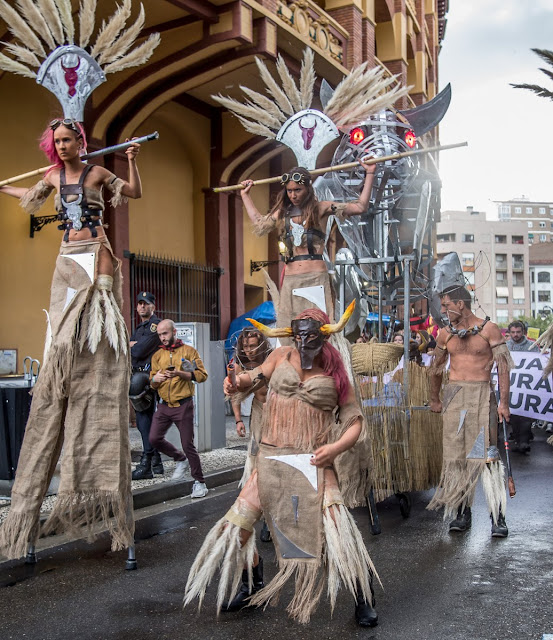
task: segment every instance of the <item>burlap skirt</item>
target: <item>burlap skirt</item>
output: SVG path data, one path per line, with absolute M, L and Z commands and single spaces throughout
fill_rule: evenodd
M 293 290 L 304 289 L 310 287 L 322 287 L 321 291 L 324 297 L 324 310 L 332 322 L 334 322 L 334 296 L 328 272 L 310 272 L 302 274 L 297 274 L 289 275 L 285 273 L 280 291 L 277 313 L 277 327 L 289 327 L 292 321 L 298 314 L 307 309 L 321 307 L 313 301 L 299 294 Z M 280 340 L 282 345 L 291 344 L 291 340 L 285 338 Z
M 497 446 L 497 406 L 494 393 L 489 382 L 477 382 L 451 381 L 444 389 L 442 405 L 443 425 L 443 465 L 439 485 L 434 496 L 428 506 L 429 509 L 445 508 L 444 518 L 456 513 L 459 507 L 463 508 L 472 506 L 477 482 L 485 470 L 489 446 Z
M 90 540 L 99 531 L 107 527 L 112 536 L 112 549 L 119 549 L 132 544 L 134 530 L 130 484 L 130 449 L 128 433 L 128 394 L 130 369 L 126 344 L 122 346 L 124 323 L 119 308 L 121 297 L 120 262 L 113 256 L 114 279 L 113 292 L 97 291 L 97 255 L 102 245 L 112 252 L 104 237 L 95 241 L 62 244 L 53 279 L 50 309 L 51 343 L 34 392 L 12 493 L 12 502 L 8 517 L 0 529 L 0 550 L 11 559 L 25 555 L 29 543 L 35 544 L 39 534 L 39 514 L 41 505 L 61 454 L 60 482 L 56 503 L 44 527 L 44 533 L 65 532 L 78 536 L 87 535 Z

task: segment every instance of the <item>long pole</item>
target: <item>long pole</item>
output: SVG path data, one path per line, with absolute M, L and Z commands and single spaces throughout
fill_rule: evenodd
M 512 499 L 516 494 L 516 490 L 514 480 L 512 476 L 512 472 L 511 465 L 509 449 L 509 444 L 507 434 L 506 421 L 503 417 L 502 421 L 504 440 L 504 446 L 505 450 L 507 467 L 508 475 L 508 484 L 509 494 Z
M 156 131 L 153 133 L 122 143 L 104 148 L 81 156 L 81 160 L 85 161 L 89 159 L 126 149 L 134 143 L 142 144 L 148 141 L 154 140 L 159 138 L 159 133 Z M 43 174 L 50 169 L 54 168 L 57 165 L 49 165 L 35 170 L 0 181 L 0 187 L 4 186 L 32 177 Z
M 449 145 L 445 145 L 413 150 L 379 157 L 371 157 L 366 160 L 363 160 L 365 164 L 372 165 L 411 156 L 429 153 L 467 146 L 468 142 L 463 142 Z M 359 166 L 359 161 L 311 170 L 309 173 L 313 176 L 323 174 L 327 172 L 351 169 Z M 212 189 L 215 193 L 228 192 L 243 189 L 243 185 L 239 184 L 220 187 L 215 187 Z M 281 181 L 281 175 L 274 177 L 253 181 L 253 185 L 273 184 Z

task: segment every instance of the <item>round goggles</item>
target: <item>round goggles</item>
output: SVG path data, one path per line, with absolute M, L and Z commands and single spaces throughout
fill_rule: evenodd
M 60 126 L 64 126 L 71 129 L 80 135 L 81 135 L 81 131 L 76 120 L 69 118 L 63 119 L 54 119 L 49 123 L 49 127 L 54 131 Z
M 281 185 L 284 186 L 290 181 L 293 181 L 297 183 L 302 185 L 306 183 L 309 179 L 306 175 L 300 172 L 295 172 L 291 173 L 286 173 L 282 174 L 281 179 Z

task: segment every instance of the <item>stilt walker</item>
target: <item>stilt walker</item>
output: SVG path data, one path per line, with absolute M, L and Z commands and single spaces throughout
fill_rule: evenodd
M 159 34 L 155 34 L 131 50 L 144 23 L 144 8 L 128 29 L 124 29 L 132 8 L 131 0 L 124 0 L 110 20 L 103 23 L 94 45 L 88 46 L 95 27 L 95 0 L 80 1 L 80 47 L 74 43 L 75 31 L 70 0 L 52 0 L 44 12 L 31 0 L 17 2 L 19 12 L 0 0 L 0 14 L 15 37 L 26 45 L 10 44 L 4 48 L 13 58 L 0 53 L 0 68 L 33 78 L 54 93 L 62 104 L 64 117 L 53 120 L 42 136 L 41 147 L 53 165 L 32 189 L 4 186 L 0 191 L 18 198 L 27 212 L 35 213 L 54 189 L 57 193 L 55 204 L 64 234 L 54 274 L 48 315 L 49 327 L 42 370 L 36 384 L 14 484 L 10 511 L 0 530 L 0 551 L 10 559 L 24 556 L 29 545 L 34 546 L 40 533 L 63 532 L 90 539 L 106 527 L 111 535 L 113 551 L 132 546 L 134 527 L 130 481 L 130 451 L 128 433 L 129 354 L 127 330 L 121 313 L 122 297 L 121 263 L 113 254 L 101 222 L 104 208 L 103 191 L 111 192 L 111 206 L 117 206 L 126 198 L 140 198 L 141 186 L 136 160 L 140 145 L 131 142 L 126 152 L 129 164 L 127 181 L 98 166 L 85 164 L 80 157 L 86 150 L 86 136 L 82 125 L 84 105 L 92 90 L 105 80 L 105 74 L 146 62 L 159 42 Z M 61 454 L 60 485 L 52 512 L 40 532 L 38 512 Z

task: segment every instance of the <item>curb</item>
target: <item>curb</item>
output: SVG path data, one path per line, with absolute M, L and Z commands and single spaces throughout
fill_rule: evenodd
M 170 481 L 146 487 L 133 491 L 133 509 L 137 510 L 167 501 L 179 498 L 190 496 L 194 481 L 192 480 L 184 480 L 172 482 Z M 244 466 L 239 466 L 205 475 L 205 482 L 208 488 L 211 489 L 235 482 L 239 482 L 242 476 Z

